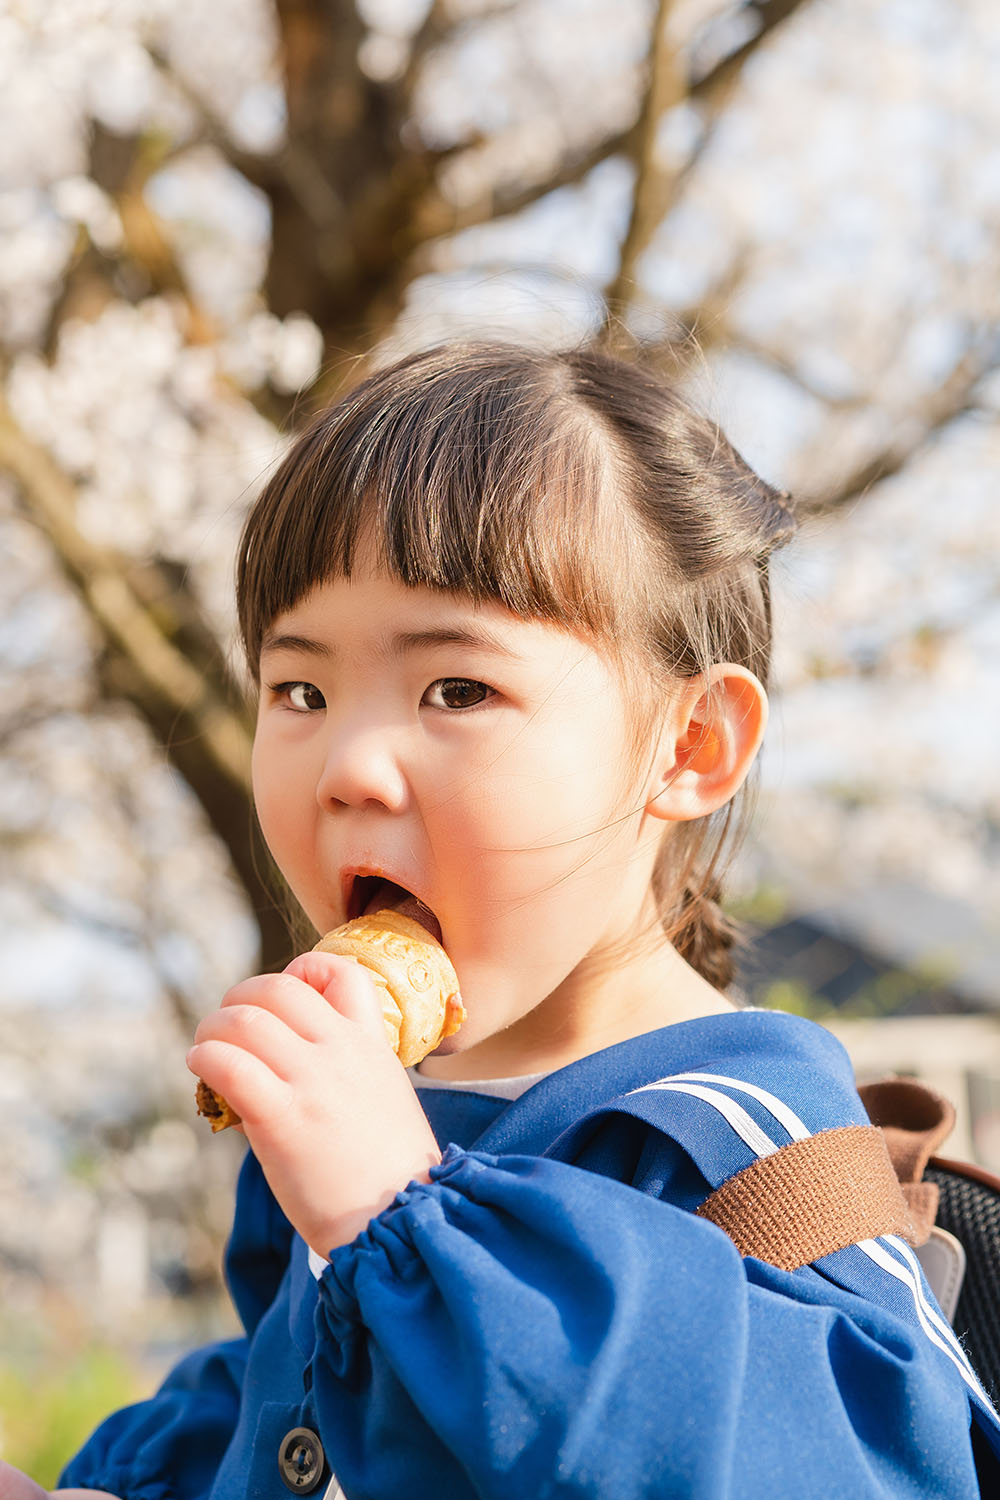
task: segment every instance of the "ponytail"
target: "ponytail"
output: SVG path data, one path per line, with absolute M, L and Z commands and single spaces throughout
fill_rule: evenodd
M 719 882 L 715 881 L 698 890 L 690 884 L 684 887 L 672 940 L 677 951 L 699 974 L 720 991 L 726 991 L 733 983 L 735 976 L 734 950 L 741 945 L 742 930 L 739 924 L 724 911 L 720 903 L 721 889 Z

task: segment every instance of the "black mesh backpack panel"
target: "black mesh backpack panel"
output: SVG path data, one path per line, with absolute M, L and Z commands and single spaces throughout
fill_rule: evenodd
M 967 1268 L 954 1319 L 955 1332 L 962 1340 L 970 1360 L 985 1387 L 995 1399 L 1000 1391 L 1000 1182 L 982 1173 L 984 1180 L 966 1174 L 966 1164 L 935 1160 L 924 1172 L 925 1180 L 936 1183 L 941 1193 L 936 1223 L 956 1236 L 967 1253 Z

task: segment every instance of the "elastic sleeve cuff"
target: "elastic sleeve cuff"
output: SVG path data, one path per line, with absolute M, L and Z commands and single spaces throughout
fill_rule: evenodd
M 328 1258 L 321 1255 L 311 1247 L 307 1246 L 309 1269 L 318 1282 L 333 1263 L 338 1263 L 342 1266 L 354 1255 L 386 1246 L 377 1226 L 396 1211 L 420 1200 L 431 1184 L 454 1174 L 454 1168 L 463 1161 L 474 1161 L 460 1148 L 451 1143 L 446 1149 L 440 1163 L 430 1169 L 430 1183 L 412 1182 L 394 1198 L 393 1202 L 352 1241 L 333 1250 Z M 481 1157 L 481 1162 L 494 1162 L 494 1158 Z M 331 1283 L 325 1283 L 326 1289 L 330 1291 Z
M 429 1219 L 439 1224 L 445 1219 L 446 1199 L 452 1207 L 474 1195 L 473 1187 L 476 1177 L 498 1164 L 497 1159 L 484 1154 L 474 1155 L 453 1144 L 448 1144 L 439 1163 L 429 1169 L 429 1181 L 411 1182 L 352 1242 L 334 1248 L 326 1264 L 317 1255 L 321 1301 L 330 1333 L 340 1339 L 359 1319 L 357 1280 L 377 1262 L 399 1283 L 426 1274 L 413 1241 L 422 1221 Z

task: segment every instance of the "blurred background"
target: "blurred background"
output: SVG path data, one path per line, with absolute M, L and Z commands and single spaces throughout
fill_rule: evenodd
M 947 1090 L 960 1110 L 950 1150 L 1000 1170 L 1000 509 L 995 498 L 1000 442 L 1000 14 L 989 0 L 237 0 L 0 0 L 0 730 L 4 759 L 0 808 L 0 1453 L 45 1480 L 101 1414 L 148 1388 L 181 1347 L 232 1328 L 217 1271 L 241 1144 L 199 1128 L 183 1057 L 196 1021 L 238 977 L 289 956 L 247 799 L 249 731 L 233 644 L 231 558 L 245 509 L 298 426 L 369 361 L 453 335 L 497 334 L 550 344 L 628 337 L 688 388 L 767 478 L 796 492 L 806 521 L 798 541 L 776 560 L 777 688 L 754 837 L 734 874 L 732 903 L 757 935 L 741 980 L 750 1000 L 817 1016 L 844 1038 L 861 1076 L 909 1070 Z

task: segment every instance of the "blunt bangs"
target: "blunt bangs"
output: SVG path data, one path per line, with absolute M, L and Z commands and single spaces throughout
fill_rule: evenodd
M 316 586 L 351 573 L 360 549 L 406 586 L 461 593 L 477 602 L 497 602 L 518 616 L 548 620 L 613 645 L 630 634 L 631 601 L 645 589 L 626 582 L 640 542 L 630 507 L 621 505 L 613 439 L 574 397 L 566 372 L 549 360 L 497 345 L 434 349 L 376 373 L 320 417 L 296 444 L 251 511 L 242 541 L 237 592 L 239 616 L 249 667 L 257 675 L 261 640 L 269 625 Z

